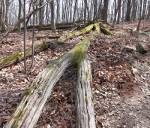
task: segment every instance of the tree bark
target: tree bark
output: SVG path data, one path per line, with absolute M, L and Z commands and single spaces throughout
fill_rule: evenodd
M 55 11 L 54 0 L 53 0 L 50 2 L 51 14 L 51 24 L 52 26 L 51 27 L 54 32 L 56 30 L 55 17 Z
M 44 22 L 44 8 L 45 7 L 39 9 L 39 25 L 42 25 Z M 44 5 L 44 0 L 39 0 L 39 4 L 40 6 Z
M 95 117 L 94 108 L 92 100 L 92 91 L 91 89 L 92 77 L 90 62 L 86 59 L 83 59 L 80 64 L 79 67 L 78 77 L 78 81 L 76 95 L 77 114 L 77 128 L 96 128 Z
M 130 20 L 131 16 L 130 18 L 131 10 L 131 0 L 127 0 L 127 8 L 126 17 L 126 21 L 130 21 Z
M 121 10 L 121 0 L 118 0 L 118 13 L 117 24 L 121 23 L 120 22 Z
M 23 128 L 33 128 L 34 126 L 37 122 L 39 118 L 43 108 L 48 98 L 51 94 L 53 88 L 56 83 L 62 75 L 67 67 L 72 63 L 72 64 L 77 63 L 79 63 L 85 55 L 88 49 L 90 42 L 88 39 L 85 39 L 78 44 L 70 51 L 66 54 L 64 54 L 64 55 L 48 64 L 46 68 L 41 72 L 39 74 L 33 82 L 28 88 L 25 92 L 24 96 L 25 95 L 17 109 L 11 118 L 11 120 L 6 124 L 6 128 L 14 128 L 12 127 L 18 128 L 22 127 Z
M 102 21 L 103 19 L 106 23 L 107 22 L 107 18 L 108 8 L 109 0 L 104 0 L 104 5 L 102 11 L 101 17 L 102 15 L 101 19 L 102 17 Z
M 142 18 L 142 0 L 140 0 L 140 10 L 139 17 L 139 21 L 137 26 L 137 30 L 139 33 L 140 27 L 140 26 Z

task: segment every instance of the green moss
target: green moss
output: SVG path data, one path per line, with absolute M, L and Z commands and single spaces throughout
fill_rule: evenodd
M 15 117 L 14 115 L 14 121 L 12 125 L 12 128 L 18 128 L 18 123 L 20 118 L 23 114 L 22 115 L 23 111 L 19 111 Z
M 86 79 L 89 80 L 91 79 L 91 77 L 89 73 L 87 71 L 86 74 Z
M 49 48 L 49 44 L 45 42 L 43 42 L 43 44 L 39 46 L 41 49 L 42 50 L 47 50 Z
M 94 25 L 95 27 L 95 31 L 98 33 L 100 33 L 100 23 L 95 23 Z
M 20 118 L 21 114 L 22 116 L 22 111 L 19 111 L 15 117 L 13 118 L 16 119 Z
M 49 68 L 49 69 L 57 65 L 58 62 L 57 59 L 55 60 L 50 60 L 48 66 L 47 64 L 47 68 Z
M 84 28 L 78 31 L 73 32 L 75 31 L 67 33 L 62 36 L 58 39 L 59 40 L 57 41 L 61 43 L 62 41 L 62 43 L 68 40 L 77 36 L 79 36 L 86 33 L 91 31 L 93 28 L 94 27 L 95 27 L 97 32 L 101 31 L 99 29 L 99 23 L 94 23 L 96 24 L 91 24 Z
M 24 90 L 23 96 L 30 95 L 32 92 L 34 88 L 31 86 L 27 88 Z
M 89 39 L 86 39 L 84 40 L 79 43 L 70 51 L 71 63 L 77 65 L 75 64 L 79 64 L 83 58 L 84 58 L 86 53 L 88 49 L 88 47 L 90 43 Z
M 22 52 L 17 52 L 13 54 L 2 58 L 0 60 L 0 67 L 4 65 L 11 64 L 9 63 L 14 62 L 21 58 L 23 56 Z
M 100 31 L 106 35 L 112 35 L 112 34 L 109 30 L 107 26 L 101 23 L 100 24 Z
M 63 57 L 64 59 L 67 54 L 67 53 L 62 54 L 64 55 L 58 57 L 55 59 L 49 60 L 48 63 L 47 67 L 50 68 L 51 68 L 59 64 L 59 62 Z

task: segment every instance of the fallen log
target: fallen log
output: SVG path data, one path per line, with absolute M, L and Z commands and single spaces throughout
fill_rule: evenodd
M 85 55 L 87 51 L 88 47 L 90 43 L 88 39 L 85 39 L 78 44 L 70 51 L 54 61 L 48 64 L 46 68 L 41 72 L 39 74 L 33 82 L 26 90 L 24 94 L 25 95 L 20 104 L 8 123 L 6 124 L 5 128 L 33 128 L 39 118 L 45 103 L 46 103 L 47 99 L 51 94 L 53 88 L 56 83 L 62 75 L 63 74 L 65 70 L 70 64 L 79 62 Z
M 57 35 L 36 35 L 35 37 L 37 40 L 46 39 L 46 38 L 51 39 L 57 39 L 61 36 Z
M 71 29 L 75 27 L 81 26 L 81 27 L 85 25 L 81 23 L 57 23 L 56 25 L 56 29 L 64 29 L 62 30 L 67 29 Z M 45 25 L 35 25 L 34 28 L 38 30 L 38 31 L 45 30 L 52 30 L 52 25 L 51 24 L 47 24 Z M 28 28 L 27 29 L 29 30 L 33 28 L 34 27 L 31 25 L 26 27 Z M 22 28 L 21 28 L 22 30 L 24 29 Z
M 13 64 L 19 62 L 24 59 L 24 53 L 22 52 L 16 52 L 12 54 L 4 57 L 0 58 L 0 71 L 3 67 L 4 68 Z M 40 44 L 36 46 L 35 47 L 35 53 L 38 53 L 43 51 L 49 48 L 50 46 L 50 44 L 45 42 L 44 42 Z M 32 51 L 30 48 L 26 50 L 26 57 L 30 57 L 32 55 Z
M 79 36 L 89 32 L 93 30 L 93 33 L 99 33 L 100 31 L 99 23 L 94 23 L 96 24 L 92 24 L 78 31 L 73 32 L 69 32 L 66 34 L 61 36 L 57 39 L 54 41 L 53 42 L 58 44 L 62 44 L 66 42 L 68 40 L 72 38 L 76 38 L 74 37 Z M 15 63 L 22 61 L 24 58 L 24 53 L 22 52 L 16 52 L 12 54 L 5 57 L 0 58 L 0 71 L 3 68 L 7 67 Z M 51 48 L 51 42 L 50 44 L 48 40 L 47 42 L 44 42 L 39 45 L 35 46 L 35 53 L 38 53 L 43 51 L 49 48 L 50 46 Z M 32 51 L 31 49 L 27 49 L 26 52 L 26 57 L 30 57 L 32 55 Z M 57 35 L 56 38 L 58 37 Z
M 108 27 L 105 27 L 107 26 L 101 23 L 100 24 L 100 30 L 103 34 L 107 35 L 111 35 L 113 34 L 109 31 Z
M 82 29 L 77 31 L 69 32 L 63 35 L 59 38 L 58 37 L 58 42 L 62 43 L 60 42 L 66 42 L 68 40 L 76 37 L 90 32 L 91 31 L 96 31 L 96 34 L 98 32 L 99 34 L 100 31 L 106 35 L 112 35 L 112 34 L 107 27 L 100 22 L 92 24 L 91 24 L 87 26 Z
M 92 91 L 90 85 L 91 87 L 92 80 L 92 76 L 90 63 L 87 59 L 83 59 L 79 65 L 78 78 L 78 83 L 76 89 L 76 98 L 77 114 L 77 128 L 96 128 L 95 117 L 94 108 L 92 100 Z
M 66 23 L 68 22 L 60 23 L 56 23 L 56 29 L 71 29 L 77 27 L 78 29 L 78 30 L 87 26 L 91 24 L 94 24 L 94 22 L 86 22 L 86 23 L 82 21 L 78 21 L 74 22 L 70 22 Z M 42 25 L 35 25 L 34 28 L 40 31 L 43 30 L 51 30 L 52 29 L 52 25 L 50 24 L 44 24 Z M 28 25 L 30 26 L 27 26 L 28 31 L 29 30 L 33 28 L 33 25 Z M 21 30 L 25 29 L 23 27 L 22 26 Z
M 91 24 L 82 29 L 78 31 L 69 32 L 63 35 L 59 38 L 58 37 L 58 42 L 62 43 L 67 41 L 68 40 L 76 37 L 82 35 L 91 31 L 91 30 L 95 31 L 95 29 L 98 33 L 100 30 L 99 23 L 94 23 L 96 24 Z

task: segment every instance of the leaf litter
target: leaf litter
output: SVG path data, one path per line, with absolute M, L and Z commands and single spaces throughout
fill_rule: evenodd
M 111 37 L 100 34 L 97 37 L 91 41 L 91 45 L 88 52 L 89 58 L 91 60 L 92 68 L 93 80 L 92 84 L 93 96 L 93 100 L 95 109 L 96 123 L 98 128 L 105 128 L 109 127 L 114 128 L 118 127 L 118 128 L 122 127 L 126 128 L 149 127 L 150 125 L 150 64 L 149 62 L 150 58 L 149 54 L 143 55 L 138 54 L 135 50 L 136 44 L 141 43 L 146 47 L 149 43 L 150 38 L 146 36 L 142 36 L 142 38 L 138 38 L 136 37 L 126 30 L 126 25 L 119 26 L 119 24 L 116 29 L 115 28 Z M 25 75 L 22 71 L 23 71 L 23 61 L 15 65 L 5 68 L 0 71 L 0 127 L 2 127 L 9 119 L 12 114 L 15 110 L 22 98 L 22 94 L 25 89 L 33 80 L 40 71 L 45 67 L 48 60 L 53 58 L 59 56 L 73 47 L 73 46 L 79 39 L 77 38 L 69 41 L 69 45 L 64 45 L 66 46 L 52 48 L 35 55 L 35 61 L 34 66 L 29 74 Z M 65 73 L 54 88 L 53 92 L 51 96 L 48 100 L 46 104 L 39 120 L 35 128 L 47 128 L 51 126 L 53 128 L 75 128 L 76 117 L 75 98 L 75 87 L 77 83 L 77 69 L 73 67 L 68 67 Z M 22 44 L 20 44 L 22 35 L 15 33 L 11 35 L 9 40 L 0 45 L 0 56 L 4 56 L 19 50 L 21 51 Z M 31 58 L 27 58 L 27 64 L 29 68 L 31 62 Z M 137 25 L 133 23 L 127 26 L 133 28 Z M 49 32 L 41 32 L 41 35 L 47 34 Z M 31 47 L 30 43 L 27 47 Z M 32 35 L 29 32 L 28 35 Z M 42 39 L 37 41 L 44 40 Z

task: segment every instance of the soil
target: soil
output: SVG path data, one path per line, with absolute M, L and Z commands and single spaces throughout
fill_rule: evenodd
M 150 36 L 144 35 L 138 35 L 130 31 L 131 28 L 133 31 L 137 23 L 133 23 L 116 25 L 112 36 L 106 36 L 101 33 L 91 41 L 91 45 L 88 52 L 89 58 L 91 62 L 92 68 L 93 81 L 91 86 L 93 93 L 96 122 L 97 128 L 150 128 L 150 58 L 149 49 L 150 40 Z M 61 55 L 72 48 L 79 40 L 79 38 L 74 38 L 76 39 L 69 40 L 67 44 L 60 46 L 51 48 L 36 55 L 35 58 L 34 66 L 27 75 L 23 73 L 23 62 L 11 66 L 0 70 L 0 128 L 2 128 L 10 118 L 22 99 L 22 94 L 25 89 L 33 80 L 37 75 L 46 65 L 48 60 L 55 58 Z M 75 96 L 75 89 L 77 82 L 77 69 L 71 65 L 66 71 L 54 88 L 52 95 L 48 100 L 38 121 L 36 128 L 76 128 L 76 119 Z M 6 40 L 0 41 L 0 57 L 8 55 L 16 51 L 22 51 L 22 33 L 10 33 Z M 139 42 L 148 49 L 148 53 L 142 55 L 135 50 L 136 46 Z M 150 23 L 143 21 L 143 24 L 141 28 L 142 31 L 150 29 Z M 31 46 L 31 37 L 32 33 L 28 32 L 27 48 Z M 39 35 L 45 35 L 53 32 L 49 31 L 42 31 L 35 34 Z M 27 58 L 28 70 L 31 64 L 31 58 Z M 40 43 L 42 41 L 47 39 L 39 39 L 36 38 L 36 43 Z M 61 31 L 55 34 L 61 34 Z

